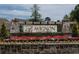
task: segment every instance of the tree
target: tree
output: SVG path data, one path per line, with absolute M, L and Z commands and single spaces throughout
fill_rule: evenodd
M 51 21 L 51 18 L 50 17 L 46 17 L 45 20 L 46 21 Z
M 1 27 L 1 38 L 3 38 L 3 39 L 8 37 L 9 35 L 9 33 L 7 29 L 6 28 L 5 24 L 3 23 Z
M 77 21 L 79 24 L 79 4 L 75 6 L 74 10 L 71 11 L 70 15 L 70 19 L 73 21 Z
M 79 4 L 75 6 L 74 10 L 71 11 L 71 13 L 70 13 L 70 19 L 71 21 L 76 21 L 76 24 L 75 27 L 77 27 L 77 30 L 74 30 L 77 31 L 79 33 Z M 73 26 L 74 27 L 74 26 Z M 74 29 L 74 28 L 73 29 Z
M 73 34 L 72 32 L 72 36 L 77 36 L 78 34 L 76 25 L 73 25 L 72 30 Z
M 57 22 L 60 22 L 60 20 L 57 20 Z
M 64 19 L 69 19 L 68 15 L 66 15 L 65 14 Z
M 32 9 L 32 13 L 31 17 L 32 17 L 31 21 L 41 21 L 41 14 L 39 13 L 39 9 L 38 5 L 34 4 Z
M 69 16 L 67 15 L 65 15 L 63 19 L 63 21 L 69 21 Z

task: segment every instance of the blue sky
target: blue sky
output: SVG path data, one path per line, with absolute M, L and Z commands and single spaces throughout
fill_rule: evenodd
M 2 17 L 6 18 L 10 20 L 14 18 L 17 18 L 26 19 L 30 18 L 31 14 L 31 9 L 33 5 L 31 4 L 0 4 L 0 17 Z M 42 4 L 37 6 L 41 7 L 40 8 L 40 12 L 39 10 L 40 14 L 41 12 L 42 18 L 49 17 L 53 20 L 61 20 L 64 16 L 64 15 L 68 14 L 74 9 L 75 5 L 71 4 Z

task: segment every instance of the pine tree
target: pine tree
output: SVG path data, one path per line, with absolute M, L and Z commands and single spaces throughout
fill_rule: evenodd
M 65 20 L 69 19 L 68 15 L 65 15 L 64 17 L 64 21 Z
M 9 34 L 4 23 L 3 23 L 1 27 L 1 36 L 3 39 L 9 36 L 7 35 Z
M 38 5 L 34 4 L 32 9 L 32 13 L 31 17 L 32 17 L 31 21 L 41 21 L 42 19 L 41 18 L 41 14 L 39 13 L 39 9 Z

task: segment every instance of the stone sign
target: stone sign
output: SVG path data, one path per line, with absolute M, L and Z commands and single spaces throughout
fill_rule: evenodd
M 24 25 L 23 28 L 23 32 L 28 33 L 41 33 L 39 32 L 44 33 L 53 32 L 57 32 L 57 25 Z

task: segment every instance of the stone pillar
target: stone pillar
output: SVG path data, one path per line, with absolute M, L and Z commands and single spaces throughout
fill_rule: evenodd
M 71 31 L 70 32 L 71 27 L 70 29 L 70 23 L 68 22 L 63 22 L 62 32 L 65 33 L 70 33 Z

